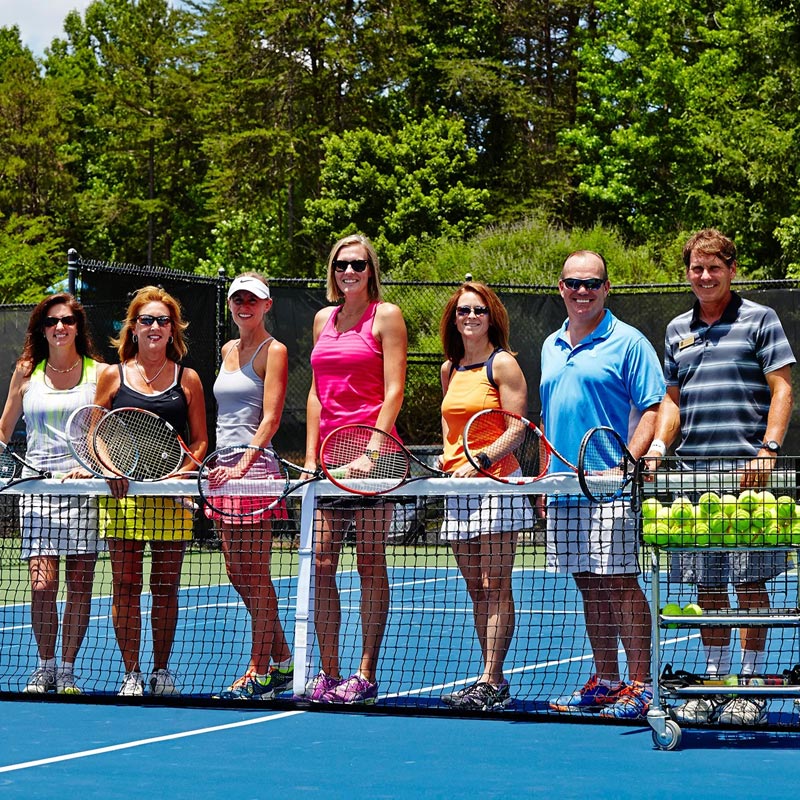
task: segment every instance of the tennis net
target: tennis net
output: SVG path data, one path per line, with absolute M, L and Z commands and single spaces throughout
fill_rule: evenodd
M 582 708 L 570 698 L 594 676 L 597 653 L 617 662 L 624 681 L 631 669 L 623 640 L 590 640 L 587 630 L 601 613 L 618 614 L 619 609 L 607 608 L 602 591 L 591 600 L 579 592 L 570 571 L 585 569 L 575 558 L 581 548 L 581 522 L 588 509 L 574 474 L 561 474 L 528 486 L 505 486 L 490 480 L 421 479 L 377 500 L 353 496 L 322 480 L 289 497 L 289 519 L 274 524 L 271 571 L 276 589 L 280 620 L 294 658 L 294 682 L 275 702 L 280 705 L 309 703 L 307 684 L 322 670 L 319 628 L 327 619 L 314 557 L 325 535 L 342 543 L 335 576 L 341 614 L 336 639 L 341 675 L 351 675 L 363 664 L 363 624 L 375 625 L 369 598 L 380 604 L 380 591 L 370 593 L 369 547 L 362 542 L 382 540 L 385 520 L 388 613 L 376 667 L 377 710 L 402 713 L 483 713 L 477 707 L 449 706 L 441 699 L 481 681 L 486 662 L 475 624 L 494 631 L 482 587 L 503 585 L 502 563 L 509 563 L 513 619 L 506 644 L 495 636 L 494 660 L 501 659 L 509 696 L 492 709 L 522 716 L 547 715 L 596 720 L 598 707 Z M 776 676 L 800 663 L 798 589 L 793 523 L 800 525 L 793 460 L 786 458 L 775 497 L 777 522 L 779 497 L 792 497 L 792 512 L 783 509 L 780 524 L 753 526 L 760 508 L 749 507 L 750 539 L 738 541 L 717 543 L 701 522 L 717 511 L 700 511 L 701 494 L 712 492 L 713 478 L 674 472 L 646 486 L 642 512 L 631 513 L 627 497 L 615 505 L 595 507 L 607 536 L 604 558 L 636 567 L 648 606 L 658 612 L 667 603 L 681 608 L 697 601 L 696 586 L 679 581 L 672 560 L 697 549 L 737 548 L 740 554 L 758 549 L 765 554 L 780 545 L 785 564 L 766 584 L 773 610 L 782 609 L 783 622 L 763 611 L 769 636 L 761 672 Z M 251 628 L 247 607 L 230 583 L 217 530 L 202 516 L 192 481 L 171 480 L 130 486 L 139 503 L 130 514 L 157 516 L 169 538 L 177 529 L 189 532 L 180 575 L 176 630 L 168 662 L 181 694 L 124 698 L 132 702 L 231 705 L 215 697 L 245 672 L 250 654 Z M 60 665 L 67 596 L 63 558 L 57 597 L 58 619 L 37 620 L 40 606 L 32 601 L 30 564 L 21 558 L 21 518 L 30 526 L 78 498 L 103 515 L 109 501 L 105 482 L 41 480 L 21 484 L 1 493 L 0 697 L 54 698 L 55 693 L 34 694 L 24 691 L 38 665 L 37 652 L 56 643 L 55 658 Z M 102 539 L 91 589 L 88 627 L 74 669 L 85 701 L 116 701 L 125 673 L 114 617 L 114 583 L 110 559 Z M 699 627 L 656 613 L 652 630 L 658 653 L 651 663 L 658 673 L 703 676 L 705 665 Z M 145 547 L 139 576 L 133 561 L 123 580 L 141 584 L 140 662 L 145 681 L 154 666 L 152 611 L 161 588 L 153 582 L 158 557 Z M 566 572 L 554 570 L 548 560 L 545 525 L 536 512 L 536 497 L 547 492 L 549 519 L 559 518 Z M 490 537 L 482 566 L 470 541 L 447 539 L 461 531 L 484 532 L 489 521 L 514 533 Z M 770 723 L 797 724 L 790 694 L 770 701 Z M 97 531 L 97 522 L 90 512 L 71 516 L 74 536 L 86 539 Z M 633 621 L 639 634 L 650 633 L 652 622 L 647 618 Z M 732 671 L 737 671 L 739 644 L 734 630 Z M 634 538 L 629 542 L 619 525 L 633 525 Z M 497 612 L 508 627 L 509 608 Z M 675 511 L 685 499 L 692 511 Z M 503 541 L 515 544 L 511 559 Z M 330 525 L 326 535 L 321 527 L 323 515 Z M 472 578 L 471 595 L 465 574 Z

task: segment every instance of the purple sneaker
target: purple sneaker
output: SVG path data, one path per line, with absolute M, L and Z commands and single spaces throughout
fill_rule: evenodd
M 340 682 L 324 696 L 323 702 L 342 704 L 375 704 L 378 694 L 378 683 L 369 681 L 355 674 Z
M 306 695 L 313 703 L 326 703 L 331 701 L 326 698 L 326 695 L 334 690 L 342 681 L 327 675 L 324 671 L 320 671 L 306 686 Z

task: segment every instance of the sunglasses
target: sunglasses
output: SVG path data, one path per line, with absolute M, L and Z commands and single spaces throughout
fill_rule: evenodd
M 145 315 L 138 315 L 136 319 L 138 322 L 144 326 L 151 326 L 156 322 L 160 327 L 164 327 L 171 325 L 172 321 L 170 317 L 165 315 L 158 316 L 143 314 Z
M 369 263 L 366 259 L 342 260 L 337 259 L 333 261 L 333 267 L 336 272 L 344 273 L 349 265 L 355 272 L 360 273 L 366 270 Z
M 468 316 L 471 312 L 475 314 L 475 316 L 481 316 L 489 314 L 489 308 L 485 306 L 472 306 L 465 305 L 461 306 L 457 306 L 456 311 L 457 315 L 461 317 Z
M 596 291 L 603 287 L 605 280 L 600 278 L 578 279 L 580 278 L 566 278 L 561 280 L 567 288 L 574 291 L 582 287 L 583 287 L 591 291 Z
M 77 324 L 77 318 L 73 315 L 67 315 L 62 317 L 58 317 L 50 316 L 46 317 L 43 324 L 45 328 L 52 328 L 57 326 L 59 322 L 66 327 L 67 326 L 73 326 Z

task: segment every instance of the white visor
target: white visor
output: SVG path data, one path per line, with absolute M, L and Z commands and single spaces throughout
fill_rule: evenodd
M 230 299 L 235 292 L 240 291 L 247 291 L 261 299 L 269 299 L 270 295 L 269 288 L 259 279 L 252 276 L 241 276 L 234 279 L 228 291 L 227 297 Z

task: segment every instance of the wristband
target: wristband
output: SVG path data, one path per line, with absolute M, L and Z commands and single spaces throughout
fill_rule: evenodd
M 654 439 L 650 445 L 649 449 L 658 452 L 661 457 L 665 456 L 667 451 L 667 447 L 664 441 L 659 439 Z
M 476 455 L 476 459 L 482 469 L 487 470 L 491 468 L 492 463 L 489 457 L 485 452 L 481 452 Z

